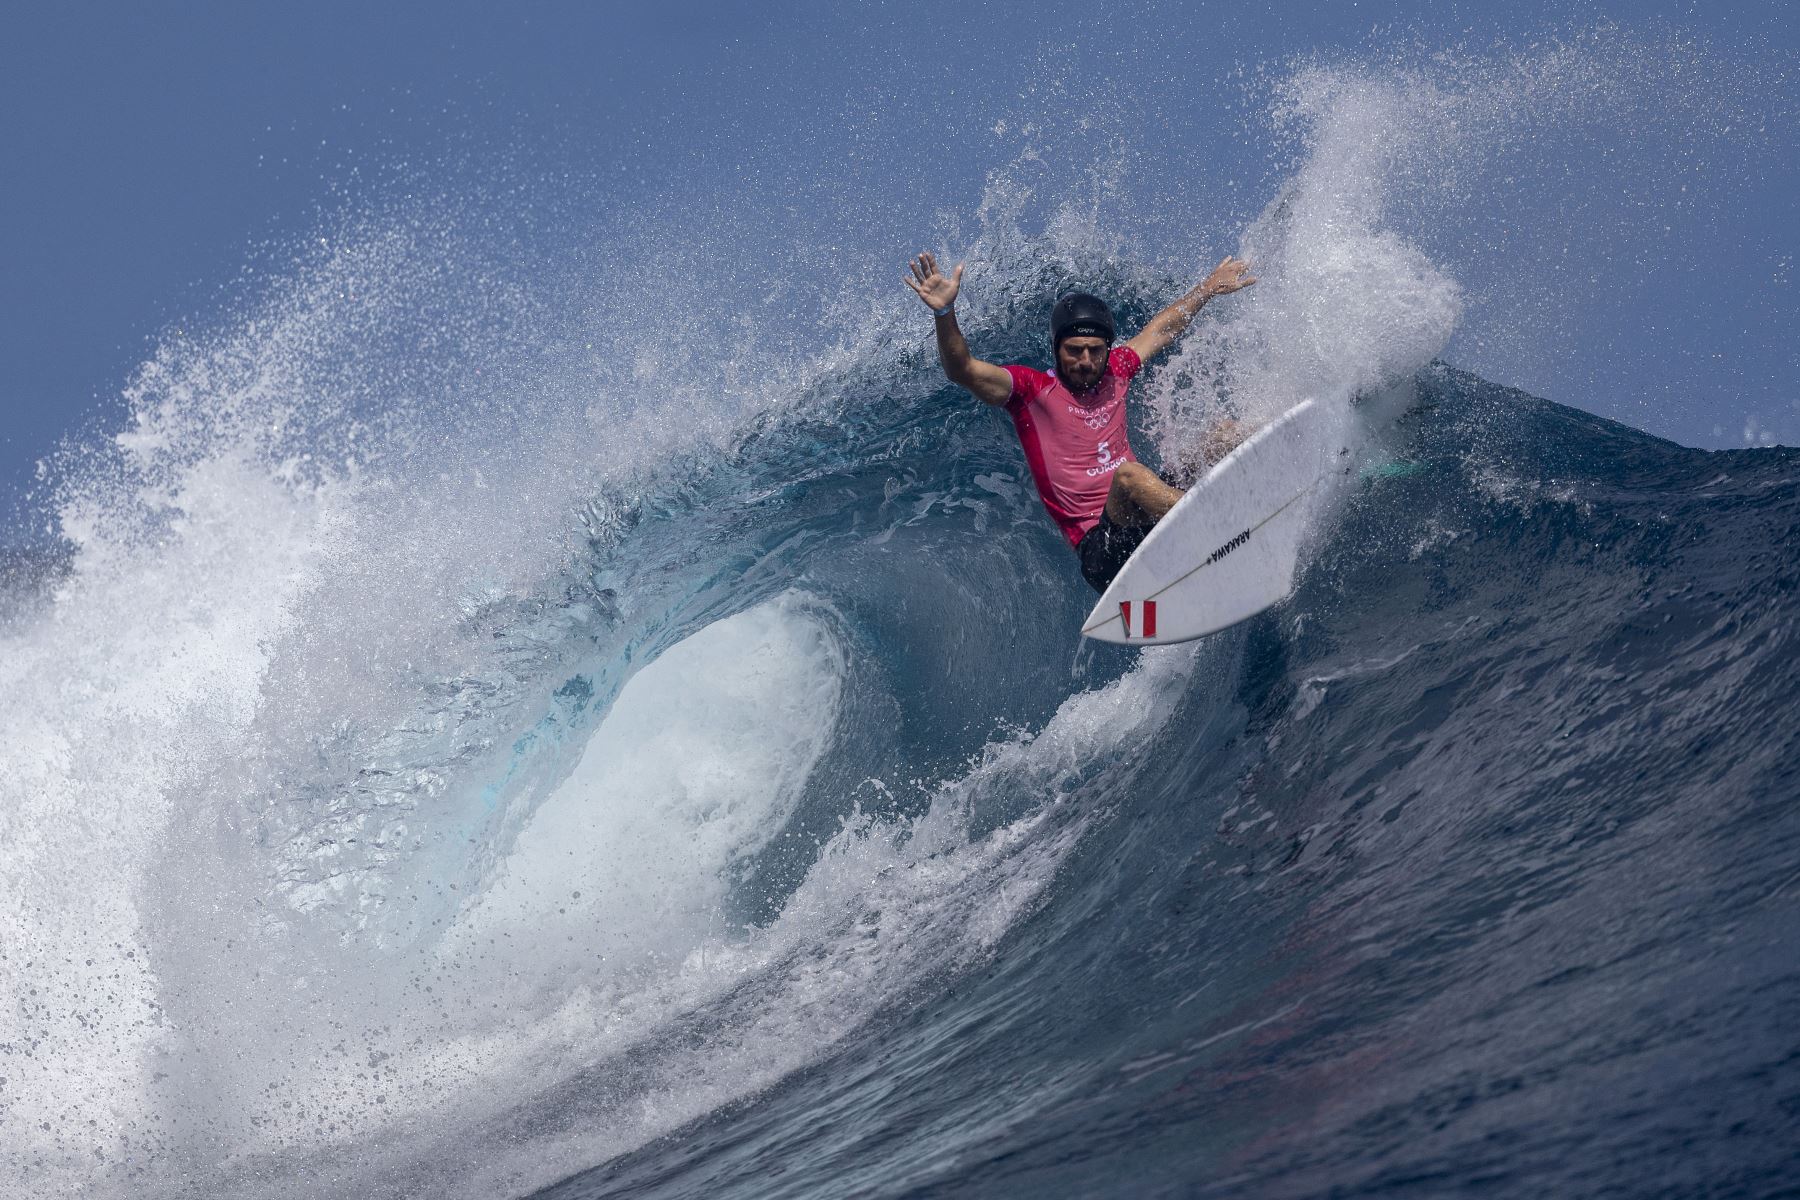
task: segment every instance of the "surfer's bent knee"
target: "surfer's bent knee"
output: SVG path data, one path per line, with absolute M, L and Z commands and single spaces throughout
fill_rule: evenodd
M 1185 490 L 1174 480 L 1163 476 L 1141 463 L 1133 461 L 1121 465 L 1115 473 L 1110 492 L 1134 503 L 1151 498 L 1161 499 L 1163 494 L 1173 492 L 1178 496 Z
M 1140 463 L 1133 461 L 1127 461 L 1119 466 L 1115 472 L 1111 489 L 1128 493 L 1136 490 L 1146 482 L 1156 478 L 1154 473 Z

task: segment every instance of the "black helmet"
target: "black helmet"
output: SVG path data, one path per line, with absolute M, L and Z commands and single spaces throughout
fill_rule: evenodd
M 1116 339 L 1115 323 L 1110 309 L 1104 301 L 1089 293 L 1073 292 L 1062 297 L 1054 307 L 1051 318 L 1052 346 L 1057 347 L 1064 338 L 1076 336 L 1100 337 L 1110 344 Z

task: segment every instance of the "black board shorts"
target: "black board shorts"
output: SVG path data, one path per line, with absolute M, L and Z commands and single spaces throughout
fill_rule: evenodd
M 1121 526 L 1113 523 L 1103 511 L 1098 523 L 1082 537 L 1076 548 L 1083 577 L 1099 593 L 1104 593 L 1131 555 L 1145 539 L 1153 526 Z

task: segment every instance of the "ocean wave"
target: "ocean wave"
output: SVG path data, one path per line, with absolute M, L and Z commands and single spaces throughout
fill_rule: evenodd
M 1750 1191 L 1794 1168 L 1779 1106 L 1792 1103 L 1793 707 L 1796 457 L 1787 450 L 1703 454 L 1482 381 L 1440 363 L 1465 293 L 1394 221 L 1395 174 L 1420 148 L 1419 97 L 1390 79 L 1301 74 L 1288 100 L 1309 132 L 1298 169 L 1243 240 L 1269 277 L 1146 375 L 1136 441 L 1149 457 L 1179 464 L 1213 415 L 1263 421 L 1304 395 L 1333 406 L 1368 468 L 1321 518 L 1294 596 L 1203 646 L 1133 653 L 1078 640 L 1090 596 L 1038 504 L 1005 420 L 943 383 L 909 299 L 879 301 L 823 352 L 588 341 L 589 306 L 565 316 L 435 218 L 346 229 L 220 330 L 169 339 L 133 384 L 130 428 L 60 463 L 62 552 L 2 580 L 0 970 L 0 1168 L 17 1194 L 357 1195 L 1044 1194 L 1220 1194 L 1471 1188 L 1538 1194 L 1607 1186 L 1640 1191 L 1733 1179 Z M 966 325 L 989 356 L 1041 362 L 1048 304 L 1074 283 L 1104 288 L 1130 324 L 1177 286 L 1069 207 L 1032 234 L 1002 170 L 973 243 Z

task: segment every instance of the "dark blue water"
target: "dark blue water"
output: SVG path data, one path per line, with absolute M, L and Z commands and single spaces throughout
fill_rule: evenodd
M 1443 368 L 1431 368 L 1394 444 L 1419 470 L 1364 482 L 1287 602 L 1208 645 L 1158 728 L 1097 755 L 1059 793 L 1090 822 L 1041 898 L 979 965 L 918 978 L 806 1067 L 539 1194 L 545 1196 L 1775 1195 L 1800 1187 L 1800 842 L 1795 589 L 1800 569 L 1800 453 L 1694 451 Z M 1087 599 L 1045 535 L 1014 533 L 1031 551 L 998 580 L 972 573 L 995 549 L 974 532 L 888 578 L 855 551 L 808 565 L 805 580 L 848 612 L 900 684 L 889 754 L 957 741 L 924 698 L 946 688 L 1028 722 L 1078 682 L 1120 669 L 1107 653 L 1075 650 L 1068 635 Z M 618 1079 L 601 1070 L 536 1120 L 576 1126 Z M 942 666 L 973 642 L 982 611 L 999 611 L 1001 648 L 964 676 Z M 928 578 L 949 596 L 876 613 L 875 596 L 915 597 Z M 686 1036 L 703 1038 L 714 1015 L 700 1009 Z

